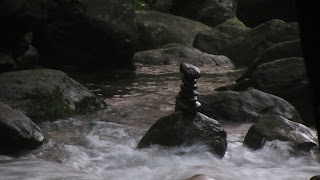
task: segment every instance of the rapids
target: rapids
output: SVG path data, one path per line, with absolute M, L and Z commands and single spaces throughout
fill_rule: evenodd
M 108 106 L 98 112 L 40 124 L 46 138 L 46 142 L 43 146 L 29 154 L 19 157 L 0 156 L 0 180 L 182 180 L 198 174 L 206 174 L 218 180 L 307 180 L 311 177 L 320 173 L 320 164 L 313 155 L 293 157 L 284 150 L 290 148 L 285 142 L 276 141 L 268 142 L 262 150 L 252 151 L 242 145 L 244 137 L 251 123 L 240 123 L 221 122 L 227 132 L 228 147 L 225 155 L 222 159 L 207 152 L 207 147 L 201 143 L 188 147 L 173 147 L 169 148 L 156 145 L 146 149 L 136 149 L 137 144 L 143 135 L 156 120 L 174 111 L 175 99 L 180 89 L 179 65 L 149 66 L 137 64 L 137 68 L 133 76 L 95 81 L 77 79 L 97 95 L 104 99 Z M 232 82 L 243 73 L 243 69 L 235 69 L 226 67 L 206 66 L 198 66 L 204 75 L 198 80 L 198 94 L 208 94 L 213 92 L 215 88 Z

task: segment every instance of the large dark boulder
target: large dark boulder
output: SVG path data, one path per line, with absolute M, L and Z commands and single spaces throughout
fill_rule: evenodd
M 199 111 L 208 116 L 215 119 L 219 120 L 239 122 L 254 122 L 258 120 L 261 116 L 270 115 L 280 115 L 292 121 L 298 122 L 302 122 L 301 118 L 295 108 L 289 103 L 283 99 L 273 95 L 251 88 L 244 91 L 228 91 L 216 92 L 212 94 L 206 95 L 200 95 L 199 100 L 202 105 L 199 109 Z
M 184 44 L 191 47 L 195 36 L 201 31 L 208 30 L 212 29 L 212 28 L 206 25 L 199 22 L 195 21 L 185 18 L 179 16 L 175 16 L 167 13 L 163 13 L 154 11 L 136 11 L 136 15 L 137 21 L 146 21 L 160 23 L 166 26 L 171 29 L 172 29 L 181 34 Z
M 0 74 L 0 101 L 7 104 L 13 108 L 21 111 L 29 117 L 38 122 L 43 121 L 69 117 L 77 113 L 84 113 L 93 111 L 100 108 L 100 101 L 87 89 L 80 84 L 69 77 L 64 73 L 58 70 L 42 69 L 37 69 L 35 70 L 26 70 L 10 72 Z
M 252 63 L 244 74 L 239 78 L 238 78 L 236 82 L 238 82 L 247 78 L 251 77 L 252 74 L 260 64 L 273 61 L 284 58 L 295 57 L 303 57 L 302 52 L 301 42 L 299 38 L 297 40 L 281 42 L 272 46 L 261 53 L 258 58 L 255 59 L 253 63 Z
M 204 115 L 200 113 L 184 115 L 182 112 L 177 111 L 170 115 L 160 118 L 148 131 L 140 141 L 137 148 L 143 148 L 151 146 L 156 144 L 164 146 L 171 146 L 190 145 L 199 143 L 203 143 L 207 144 L 212 152 L 222 157 L 224 156 L 227 146 L 226 133 L 223 128 L 220 126 L 219 122 Z
M 137 32 L 135 20 L 135 15 L 133 1 L 128 0 L 48 0 L 48 23 L 44 26 L 42 31 L 37 36 L 37 46 L 42 59 L 42 64 L 48 67 L 55 67 L 60 68 L 60 65 L 78 67 L 87 69 L 92 68 L 96 69 L 101 68 L 119 67 L 132 68 L 132 58 L 134 54 L 136 46 Z
M 230 59 L 225 56 L 221 56 L 204 53 L 195 48 L 189 47 L 179 44 L 168 44 L 162 48 L 152 50 L 137 52 L 134 57 L 134 61 L 142 64 L 161 65 L 188 63 L 196 65 L 200 65 L 209 64 L 213 65 L 222 66 L 232 67 L 234 66 Z
M 254 27 L 260 24 L 264 23 L 273 19 L 279 19 L 288 22 L 297 22 L 298 20 L 297 8 L 296 1 L 292 0 L 280 0 L 282 1 L 274 0 L 239 0 L 237 6 L 236 14 L 239 19 L 244 22 L 247 26 L 252 27 Z
M 6 53 L 0 52 L 0 73 L 9 71 L 13 69 L 16 65 L 14 60 L 8 55 Z
M 299 24 L 295 22 L 289 23 L 279 20 L 276 19 L 269 21 L 256 27 L 244 36 L 236 39 L 225 46 L 221 53 L 226 56 L 230 58 L 236 66 L 247 66 L 251 65 L 254 60 L 264 51 L 274 45 L 281 42 L 295 40 L 300 39 L 300 34 L 298 25 Z
M 139 36 L 137 44 L 137 50 L 135 51 L 141 51 L 145 50 L 156 49 L 170 43 L 177 43 L 184 44 L 183 40 L 182 35 L 175 30 L 161 23 L 156 22 L 144 21 L 137 21 L 138 36 Z
M 240 37 L 241 37 L 245 36 L 249 31 L 250 33 L 251 28 L 247 28 L 243 23 L 236 18 L 233 18 L 228 20 L 214 28 L 210 30 L 207 30 L 199 32 L 196 36 L 193 42 L 193 47 L 194 47 L 204 52 L 216 55 L 220 54 L 224 51 L 222 51 L 227 44 Z
M 313 113 L 312 96 L 312 88 L 310 83 L 308 80 L 306 72 L 304 59 L 300 57 L 293 57 L 289 58 L 286 58 L 262 64 L 258 66 L 249 78 L 239 82 L 225 89 L 240 91 L 252 87 L 260 90 L 280 97 L 284 99 L 294 106 L 300 114 L 304 124 L 309 126 L 313 126 L 315 125 Z M 223 90 L 225 88 L 219 88 L 219 89 Z
M 238 0 L 226 0 L 222 1 L 216 0 L 157 0 L 153 2 L 153 9 L 157 11 L 167 12 L 173 14 L 191 19 L 197 21 L 201 22 L 209 26 L 214 27 L 222 23 L 228 19 L 235 17 L 235 13 Z
M 44 137 L 40 128 L 35 124 L 34 124 L 32 120 L 26 116 L 22 112 L 15 110 L 8 106 L 0 102 L 0 142 L 1 146 L 0 147 L 0 153 L 2 154 L 17 155 L 26 151 L 34 149 L 41 145 L 44 141 Z
M 309 128 L 299 123 L 293 122 L 281 116 L 262 116 L 255 124 L 251 126 L 246 135 L 244 140 L 244 144 L 249 147 L 253 149 L 257 149 L 262 148 L 266 141 L 280 140 L 281 141 L 289 141 L 295 150 L 309 150 L 313 147 L 317 146 L 317 138 L 316 131 Z

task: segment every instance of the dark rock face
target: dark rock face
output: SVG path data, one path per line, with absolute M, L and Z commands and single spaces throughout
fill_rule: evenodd
M 16 65 L 14 60 L 8 55 L 2 52 L 0 52 L 0 73 L 9 71 L 13 69 Z
M 64 73 L 58 70 L 42 69 L 38 69 L 36 70 L 26 70 L 4 73 L 0 74 L 0 101 L 9 105 L 13 108 L 21 111 L 34 120 L 40 121 L 50 120 L 54 120 L 58 118 L 65 118 L 75 114 L 76 113 L 84 113 L 96 110 L 96 109 L 100 108 L 100 101 L 87 89 L 77 82 L 70 78 Z
M 41 130 L 37 125 L 32 122 L 32 120 L 19 111 L 15 110 L 8 106 L 0 102 L 0 142 L 1 146 L 0 149 L 0 153 L 3 154 L 16 155 L 25 151 L 34 149 L 39 146 L 43 143 L 44 137 Z
M 154 2 L 153 10 L 162 11 L 171 13 L 180 16 L 195 20 L 195 21 L 199 21 L 209 26 L 214 27 L 222 23 L 228 19 L 235 17 L 235 13 L 237 2 L 237 0 L 226 0 L 224 1 L 212 0 L 158 0 Z
M 281 116 L 262 116 L 258 121 L 258 122 L 251 126 L 245 137 L 244 144 L 253 149 L 258 149 L 262 147 L 266 141 L 278 140 L 283 141 L 287 141 L 291 142 L 293 147 L 298 150 L 307 150 L 317 145 L 317 139 L 316 132 L 305 126 L 299 123 L 293 122 Z
M 182 35 L 173 29 L 166 26 L 160 23 L 147 21 L 137 21 L 137 26 L 139 38 L 138 39 L 137 47 L 137 51 L 141 51 L 160 48 L 161 47 L 167 44 L 173 43 L 177 43 L 184 44 L 183 40 Z
M 29 49 L 21 56 L 16 59 L 16 64 L 17 62 L 18 69 L 31 69 L 37 66 L 39 61 L 39 56 L 37 50 L 31 45 L 29 45 Z
M 288 0 L 283 0 L 279 1 L 275 0 L 240 0 L 239 2 L 238 0 L 237 11 L 237 17 L 242 21 L 248 26 L 250 27 L 254 27 L 262 23 L 264 23 L 273 19 L 279 19 L 288 22 L 296 22 L 298 21 L 297 14 L 297 8 L 296 1 Z
M 234 67 L 234 66 L 231 60 L 225 56 L 221 56 L 204 53 L 195 48 L 189 47 L 179 44 L 173 43 L 175 44 L 168 44 L 159 49 L 137 52 L 134 56 L 134 62 L 137 62 L 143 64 L 162 65 L 173 64 L 188 63 L 196 65 L 207 64 L 215 65 L 220 66 Z
M 37 37 L 38 41 L 37 46 L 41 57 L 46 60 L 41 64 L 51 67 L 56 67 L 60 64 L 65 65 L 70 65 L 78 67 L 84 67 L 88 70 L 90 67 L 97 68 L 120 67 L 132 67 L 132 58 L 135 51 L 137 34 L 133 1 L 127 0 L 88 0 L 83 1 L 75 0 L 48 0 L 48 23 L 43 28 L 42 33 L 39 33 Z
M 249 66 L 248 70 L 239 78 L 238 78 L 236 82 L 238 82 L 247 78 L 251 77 L 252 73 L 255 72 L 256 68 L 261 64 L 268 62 L 271 62 L 279 59 L 293 57 L 302 57 L 302 50 L 301 43 L 300 39 L 297 39 L 297 40 L 281 42 L 272 46 L 261 53 L 258 58 L 255 59 L 253 63 Z
M 177 16 L 175 16 L 170 14 L 153 11 L 136 11 L 136 15 L 137 21 L 148 21 L 153 22 L 160 23 L 166 26 L 171 29 L 172 29 L 181 34 L 184 44 L 188 46 L 192 46 L 192 45 L 194 38 L 200 31 L 209 30 L 212 28 L 208 26 L 199 22 L 195 21 L 185 18 Z
M 244 36 L 237 39 L 227 44 L 221 53 L 226 56 L 230 58 L 236 66 L 247 66 L 251 65 L 254 60 L 264 51 L 274 45 L 278 43 L 286 41 L 290 41 L 300 39 L 299 28 L 297 22 L 287 23 L 283 21 L 275 19 L 267 22 L 256 27 L 251 31 Z
M 207 144 L 212 150 L 212 152 L 222 157 L 224 156 L 227 146 L 226 133 L 216 120 L 210 118 L 200 113 L 189 115 L 184 116 L 182 112 L 176 112 L 170 115 L 160 118 L 148 131 L 138 144 L 138 148 L 148 147 L 154 144 L 158 144 L 164 146 L 170 146 L 189 145 L 198 143 L 203 142 Z
M 199 96 L 199 100 L 202 105 L 199 109 L 200 112 L 212 118 L 220 120 L 239 122 L 256 122 L 261 116 L 270 115 L 279 115 L 284 117 L 292 121 L 298 122 L 302 122 L 299 114 L 293 106 L 289 103 L 281 98 L 263 92 L 252 88 L 250 88 L 245 91 L 238 92 L 234 91 L 229 91 L 217 92 L 209 95 L 203 96 Z
M 228 89 L 239 91 L 243 90 L 249 87 L 252 87 L 260 90 L 280 97 L 286 100 L 296 108 L 300 115 L 302 119 L 304 124 L 308 126 L 313 126 L 315 125 L 313 113 L 312 98 L 312 89 L 307 77 L 303 58 L 295 57 L 290 58 L 286 58 L 259 65 L 252 74 L 250 78 L 239 82 L 237 84 L 233 85 Z
M 315 175 L 317 176 L 313 176 L 310 180 L 320 180 L 320 175 Z

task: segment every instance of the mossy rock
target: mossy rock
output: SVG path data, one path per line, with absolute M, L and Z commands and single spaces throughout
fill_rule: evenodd
M 171 43 L 179 43 L 184 44 L 183 40 L 182 35 L 175 30 L 163 24 L 155 22 L 145 21 L 137 21 L 137 26 L 139 34 L 138 42 L 137 47 L 137 51 L 141 51 L 145 50 L 156 49 L 164 45 Z

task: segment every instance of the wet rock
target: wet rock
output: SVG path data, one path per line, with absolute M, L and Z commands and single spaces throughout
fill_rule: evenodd
M 199 22 L 184 18 L 179 16 L 175 16 L 167 13 L 163 13 L 154 11 L 136 11 L 136 15 L 137 21 L 146 21 L 159 23 L 163 24 L 169 28 L 174 30 L 179 33 L 180 33 L 184 41 L 184 44 L 191 47 L 195 36 L 201 31 L 205 30 L 209 30 L 212 28 L 208 26 Z
M 247 28 L 243 23 L 236 18 L 233 18 L 228 20 L 216 27 L 210 30 L 207 30 L 199 32 L 196 36 L 193 42 L 193 47 L 194 47 L 204 52 L 211 54 L 217 55 L 222 53 L 222 51 L 226 45 L 236 39 L 236 38 L 245 36 L 251 29 L 252 28 Z
M 221 53 L 226 56 L 230 58 L 236 66 L 248 66 L 264 51 L 270 47 L 278 43 L 286 41 L 290 41 L 300 39 L 300 34 L 299 30 L 298 23 L 294 22 L 290 23 L 287 23 L 283 21 L 275 19 L 267 22 L 256 27 L 248 33 L 243 37 L 238 38 L 235 40 L 227 44 Z
M 311 178 L 310 180 L 320 180 L 320 175 L 317 175 L 312 177 Z
M 188 63 L 196 65 L 207 64 L 222 66 L 233 67 L 232 61 L 225 56 L 212 55 L 202 52 L 194 48 L 189 47 L 178 44 L 169 44 L 161 48 L 152 50 L 137 52 L 134 56 L 134 61 L 143 64 L 162 65 L 169 64 L 173 64 Z
M 166 12 L 198 21 L 203 23 L 209 26 L 214 27 L 222 23 L 228 19 L 235 17 L 235 12 L 236 8 L 237 0 L 227 0 L 223 1 L 215 0 L 176 0 L 158 0 L 154 2 L 153 9 L 157 11 L 161 11 Z
M 164 146 L 179 146 L 196 144 L 202 142 L 206 144 L 210 147 L 212 153 L 219 155 L 221 157 L 223 157 L 227 148 L 226 133 L 217 121 L 206 116 L 200 113 L 189 115 L 185 115 L 181 112 L 177 111 L 170 115 L 160 118 L 148 131 L 140 141 L 137 148 L 143 148 L 151 146 L 156 144 Z
M 43 28 L 42 33 L 38 33 L 38 42 L 36 47 L 43 60 L 41 64 L 51 68 L 61 68 L 61 66 L 70 66 L 87 69 L 104 69 L 112 67 L 128 68 L 132 68 L 132 58 L 134 54 L 136 46 L 137 34 L 133 1 L 128 0 L 48 0 L 48 23 Z
M 278 19 L 282 20 L 286 22 L 296 22 L 298 21 L 297 14 L 297 8 L 296 1 L 288 0 L 276 1 L 278 0 L 259 0 L 255 1 L 249 0 L 239 0 L 237 6 L 237 17 L 242 21 L 248 26 L 250 27 L 254 27 L 262 23 L 264 23 L 273 19 Z
M 281 42 L 272 46 L 261 53 L 258 58 L 255 59 L 253 63 L 249 66 L 248 70 L 239 78 L 238 78 L 236 82 L 238 82 L 247 78 L 250 78 L 253 73 L 259 65 L 267 62 L 271 62 L 279 59 L 293 57 L 303 57 L 302 52 L 301 42 L 299 38 L 297 40 Z
M 199 100 L 202 105 L 198 111 L 212 118 L 219 120 L 231 121 L 238 122 L 255 122 L 261 117 L 267 115 L 279 115 L 284 117 L 292 121 L 297 122 L 302 122 L 299 114 L 295 108 L 289 103 L 283 99 L 273 95 L 258 90 L 256 89 L 250 88 L 244 91 L 228 91 L 216 92 L 212 94 L 203 96 L 199 96 Z
M 22 112 L 13 109 L 7 105 L 0 102 L 0 145 L 1 143 L 0 150 L 1 154 L 13 155 L 17 155 L 26 151 L 34 149 L 41 145 L 43 143 L 44 137 L 40 128 L 35 124 L 34 124 L 32 120 L 26 116 Z
M 241 91 L 247 89 L 248 87 L 252 87 L 260 90 L 280 97 L 286 100 L 296 108 L 300 115 L 302 119 L 304 124 L 308 126 L 315 126 L 314 118 L 313 114 L 312 95 L 312 88 L 307 76 L 304 61 L 304 59 L 300 57 L 291 57 L 277 60 L 259 65 L 252 74 L 250 78 L 246 79 L 235 84 L 226 89 Z
M 0 52 L 0 73 L 5 72 L 7 72 L 13 69 L 16 65 L 13 59 L 8 55 L 6 53 Z
M 173 29 L 168 27 L 167 26 L 157 22 L 141 21 L 137 21 L 138 34 L 139 36 L 137 46 L 137 51 L 141 51 L 146 50 L 155 49 L 159 48 L 164 45 L 172 43 L 178 43 L 183 44 L 184 42 L 182 37 L 180 33 Z
M 100 101 L 87 89 L 77 82 L 70 78 L 64 73 L 58 70 L 42 69 L 37 69 L 35 70 L 24 70 L 4 73 L 0 74 L 0 101 L 7 104 L 13 108 L 21 111 L 29 117 L 38 122 L 43 121 L 69 117 L 77 113 L 84 113 L 93 111 L 100 108 Z
M 266 141 L 280 140 L 281 141 L 289 141 L 293 147 L 297 150 L 309 150 L 313 147 L 317 146 L 317 136 L 315 131 L 299 123 L 293 122 L 281 116 L 262 116 L 255 124 L 251 126 L 246 135 L 244 140 L 244 144 L 249 147 L 253 149 L 258 149 L 262 147 Z
M 199 174 L 197 175 L 196 175 L 190 178 L 184 180 L 215 180 L 213 178 L 207 175 L 203 174 Z

